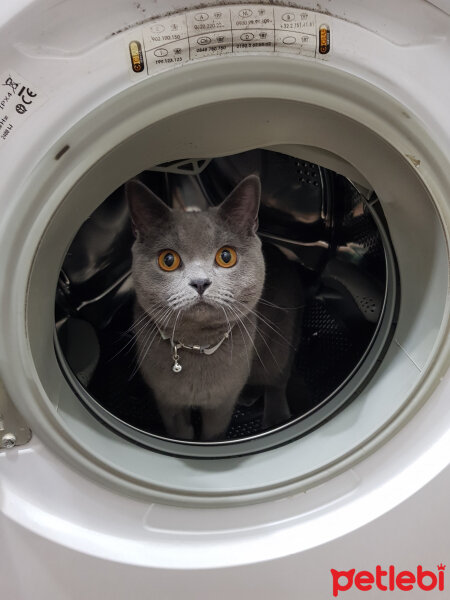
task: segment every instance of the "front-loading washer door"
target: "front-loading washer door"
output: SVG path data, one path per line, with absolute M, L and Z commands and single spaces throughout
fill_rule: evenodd
M 293 353 L 290 370 L 285 378 L 289 412 L 280 422 L 264 423 L 264 382 L 254 380 L 243 388 L 229 426 L 221 440 L 223 458 L 234 440 L 240 442 L 239 453 L 247 452 L 242 442 L 257 436 L 265 436 L 267 449 L 273 444 L 270 431 L 285 429 L 285 440 L 303 435 L 352 400 L 373 375 L 393 334 L 399 290 L 395 259 L 381 205 L 373 193 L 366 198 L 344 177 L 307 161 L 269 151 L 255 150 L 233 156 L 203 161 L 199 172 L 192 176 L 183 160 L 183 175 L 173 164 L 142 173 L 139 178 L 171 207 L 207 209 L 226 196 L 247 174 L 258 173 L 262 184 L 262 202 L 259 214 L 259 235 L 263 244 L 266 266 L 266 289 L 269 293 L 275 284 L 277 304 L 272 301 L 261 324 L 266 347 L 282 354 Z M 150 447 L 159 438 L 168 439 L 151 390 L 140 375 L 133 321 L 134 292 L 131 274 L 131 246 L 134 241 L 123 186 L 105 200 L 80 228 L 66 254 L 58 282 L 55 309 L 56 331 L 55 342 L 61 366 L 81 401 L 101 419 L 120 432 Z M 193 423 L 199 438 L 202 423 L 193 398 Z M 189 447 L 175 442 L 168 452 L 189 454 Z M 289 343 L 282 328 L 285 321 L 295 330 Z M 245 322 L 236 326 L 237 334 L 246 337 Z M 299 278 L 298 292 L 292 295 L 293 277 Z M 282 282 L 277 275 L 281 269 L 290 279 Z M 208 444 L 204 443 L 198 451 L 207 456 Z M 149 336 L 146 352 L 155 341 L 155 336 Z M 261 361 L 259 354 L 252 360 Z

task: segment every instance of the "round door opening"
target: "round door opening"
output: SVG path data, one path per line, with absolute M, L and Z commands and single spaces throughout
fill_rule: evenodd
M 56 293 L 55 312 L 55 345 L 61 368 L 81 401 L 103 422 L 131 440 L 168 453 L 202 456 L 202 448 L 220 444 L 226 457 L 229 445 L 242 444 L 242 453 L 253 452 L 251 441 L 263 437 L 267 448 L 301 436 L 329 418 L 357 395 L 377 368 L 394 330 L 399 294 L 396 263 L 384 214 L 376 195 L 332 171 L 301 159 L 267 150 L 254 150 L 222 158 L 174 161 L 140 173 L 134 181 L 119 188 L 99 206 L 78 231 L 65 256 Z M 136 247 L 145 245 L 146 258 Z

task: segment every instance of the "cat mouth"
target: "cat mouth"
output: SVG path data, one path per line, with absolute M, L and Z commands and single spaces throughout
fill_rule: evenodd
M 220 306 L 221 302 L 213 298 L 206 296 L 198 295 L 198 297 L 187 299 L 181 304 L 180 304 L 171 308 L 177 310 L 188 311 L 192 310 L 197 311 L 209 309 L 217 310 Z
M 218 308 L 218 303 L 214 299 L 207 297 L 201 296 L 197 296 L 199 297 L 193 299 L 187 303 L 184 308 L 188 310 L 191 309 L 197 310 L 216 309 Z
M 213 300 L 207 297 L 205 298 L 204 296 L 200 296 L 194 300 L 193 301 L 192 305 L 195 306 L 215 306 L 216 302 Z

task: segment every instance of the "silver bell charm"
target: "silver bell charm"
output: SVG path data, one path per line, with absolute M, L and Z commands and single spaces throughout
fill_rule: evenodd
M 181 363 L 180 365 L 178 361 L 179 357 L 178 350 L 180 346 L 179 344 L 172 344 L 173 349 L 173 353 L 172 358 L 174 362 L 172 369 L 174 373 L 178 373 L 181 372 L 182 368 Z

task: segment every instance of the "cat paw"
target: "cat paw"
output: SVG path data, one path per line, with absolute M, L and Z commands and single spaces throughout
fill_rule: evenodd
M 169 435 L 172 437 L 178 439 L 187 441 L 191 441 L 194 440 L 195 434 L 194 428 L 191 424 L 187 426 L 182 428 L 182 432 L 180 429 L 178 429 Z
M 262 422 L 262 429 L 268 429 L 287 422 L 291 417 L 291 412 L 284 391 L 276 388 L 266 388 L 264 410 Z
M 226 431 L 222 431 L 218 433 L 217 432 L 211 433 L 206 432 L 205 434 L 203 431 L 199 439 L 203 442 L 207 442 L 224 441 L 225 437 Z

